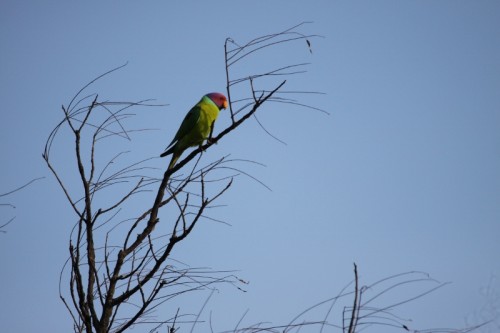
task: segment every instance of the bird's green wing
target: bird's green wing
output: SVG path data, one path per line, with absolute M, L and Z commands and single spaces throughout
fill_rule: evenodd
M 177 132 L 172 141 L 168 146 L 167 148 L 171 146 L 172 146 L 172 144 L 178 141 L 190 133 L 190 131 L 194 128 L 200 117 L 201 107 L 197 104 L 187 113 Z

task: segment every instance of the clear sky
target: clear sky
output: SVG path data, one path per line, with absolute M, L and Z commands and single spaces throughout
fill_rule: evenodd
M 75 218 L 41 157 L 46 137 L 63 116 L 60 108 L 88 81 L 110 69 L 128 62 L 125 68 L 102 81 L 95 89 L 104 99 L 129 100 L 152 98 L 169 105 L 134 117 L 138 124 L 158 129 L 120 147 L 111 147 L 113 151 L 130 149 L 129 161 L 158 155 L 170 141 L 186 111 L 206 92 L 225 90 L 223 44 L 226 36 L 242 42 L 261 35 L 280 31 L 303 21 L 313 21 L 302 32 L 325 36 L 312 40 L 312 55 L 305 45 L 297 45 L 292 52 L 271 53 L 269 57 L 279 63 L 310 62 L 308 73 L 290 78 L 289 89 L 321 91 L 326 95 L 305 96 L 302 101 L 328 111 L 330 115 L 280 104 L 269 105 L 258 111 L 260 120 L 284 145 L 269 137 L 253 120 L 209 150 L 205 157 L 209 161 L 225 155 L 257 161 L 267 167 L 244 166 L 245 170 L 272 188 L 272 192 L 248 178 L 239 177 L 212 216 L 232 224 L 207 223 L 200 225 L 189 242 L 179 248 L 174 257 L 193 266 L 238 271 L 238 276 L 249 282 L 244 293 L 230 287 L 221 288 L 208 303 L 215 331 L 232 329 L 246 310 L 250 309 L 241 326 L 262 322 L 285 323 L 309 306 L 336 295 L 352 278 L 353 261 L 358 265 L 362 284 L 369 284 L 387 276 L 412 270 L 427 272 L 436 280 L 452 283 L 396 311 L 414 329 L 464 326 L 485 314 L 484 288 L 490 284 L 500 294 L 500 3 L 496 0 L 374 1 L 118 1 L 0 1 L 0 149 L 1 153 L 0 192 L 6 192 L 36 177 L 46 177 L 1 202 L 16 205 L 16 209 L 0 206 L 0 223 L 17 216 L 0 237 L 0 332 L 67 332 L 72 329 L 70 319 L 58 296 L 59 273 L 68 253 L 68 236 Z M 209 291 L 184 304 L 187 312 L 198 312 Z M 75 169 L 73 155 L 58 157 L 65 173 Z M 335 307 L 328 320 L 339 324 L 342 308 Z M 153 161 L 160 174 L 168 161 L 159 158 Z M 228 123 L 227 114 L 222 113 L 215 131 Z M 158 315 L 170 316 L 178 304 L 172 304 Z M 323 319 L 326 309 L 304 319 Z M 252 64 L 257 72 L 268 64 L 264 61 Z M 372 327 L 371 332 L 386 332 L 386 327 Z

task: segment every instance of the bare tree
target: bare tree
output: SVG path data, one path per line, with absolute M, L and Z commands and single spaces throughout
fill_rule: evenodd
M 201 159 L 203 152 L 235 130 L 251 117 L 266 103 L 271 102 L 295 104 L 305 106 L 290 98 L 292 92 L 283 90 L 286 81 L 282 79 L 304 72 L 305 63 L 291 64 L 266 70 L 256 74 L 246 73 L 237 66 L 270 49 L 299 42 L 310 48 L 310 39 L 316 36 L 299 33 L 300 24 L 284 31 L 260 37 L 241 45 L 228 38 L 224 44 L 228 100 L 232 123 L 200 148 L 195 149 L 171 169 L 164 171 L 162 177 L 157 178 L 158 171 L 149 166 L 149 159 L 126 165 L 121 162 L 126 152 L 118 152 L 111 158 L 102 156 L 101 147 L 121 139 L 129 139 L 142 129 L 127 129 L 127 120 L 133 116 L 131 110 L 155 106 L 148 100 L 133 102 L 119 102 L 104 100 L 96 93 L 86 94 L 95 83 L 122 67 L 107 72 L 88 83 L 62 109 L 64 117 L 50 134 L 47 140 L 43 156 L 77 218 L 69 243 L 69 260 L 61 273 L 60 296 L 72 316 L 75 332 L 122 332 L 136 324 L 177 324 L 183 315 L 176 312 L 172 318 L 157 322 L 152 314 L 159 305 L 187 292 L 208 288 L 215 284 L 228 283 L 237 286 L 241 281 L 231 273 L 190 267 L 174 260 L 171 254 L 176 245 L 186 240 L 201 219 L 211 219 L 206 213 L 231 186 L 236 170 L 227 156 L 208 163 Z M 71 136 L 73 144 L 72 160 L 57 158 L 61 151 L 53 148 L 57 138 Z M 69 273 L 69 297 L 63 284 Z M 150 202 L 145 208 L 139 197 Z M 165 220 L 160 223 L 160 212 Z

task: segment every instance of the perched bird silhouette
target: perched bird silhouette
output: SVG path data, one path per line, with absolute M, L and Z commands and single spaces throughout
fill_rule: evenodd
M 172 141 L 167 147 L 165 151 L 159 156 L 164 157 L 173 153 L 168 169 L 171 169 L 181 155 L 187 148 L 195 146 L 201 146 L 204 140 L 211 138 L 213 131 L 214 123 L 218 116 L 220 110 L 228 107 L 228 103 L 226 97 L 219 92 L 209 93 L 202 97 L 200 101 L 187 113 Z

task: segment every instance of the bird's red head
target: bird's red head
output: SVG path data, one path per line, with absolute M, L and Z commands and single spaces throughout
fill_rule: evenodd
M 226 98 L 223 94 L 215 92 L 211 93 L 206 94 L 206 96 L 212 100 L 218 107 L 220 109 L 226 109 L 228 106 L 228 102 Z

